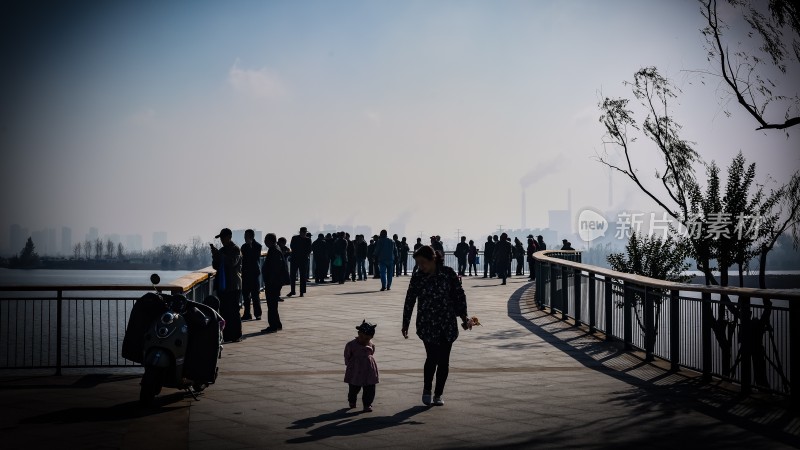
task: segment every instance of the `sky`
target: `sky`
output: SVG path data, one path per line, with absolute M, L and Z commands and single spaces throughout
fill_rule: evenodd
M 527 227 L 547 227 L 550 209 L 566 209 L 569 188 L 573 208 L 652 210 L 656 207 L 626 179 L 613 175 L 594 158 L 604 150 L 598 103 L 603 97 L 632 96 L 624 84 L 640 67 L 655 66 L 682 90 L 673 113 L 704 159 L 726 165 L 739 150 L 758 165 L 758 178 L 771 187 L 800 168 L 797 134 L 755 131 L 757 124 L 730 100 L 715 78 L 699 74 L 713 68 L 707 60 L 698 1 L 300 1 L 162 2 L 7 2 L 0 13 L 0 152 L 0 245 L 7 241 L 11 223 L 31 229 L 69 226 L 78 241 L 91 226 L 104 233 L 145 235 L 166 230 L 171 242 L 184 242 L 196 235 L 209 240 L 222 228 L 253 228 L 290 237 L 301 225 L 313 229 L 321 224 L 365 225 L 410 237 L 461 233 L 477 239 L 499 228 L 520 228 L 522 186 L 526 186 Z M 637 165 L 649 178 L 660 165 L 655 149 L 643 138 L 637 142 Z

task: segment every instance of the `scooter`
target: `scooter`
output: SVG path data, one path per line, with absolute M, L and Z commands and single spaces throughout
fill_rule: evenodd
M 208 304 L 218 304 L 218 300 L 212 296 L 206 299 L 206 304 L 190 301 L 182 294 L 162 294 L 157 286 L 161 279 L 156 273 L 150 276 L 155 292 L 144 295 L 136 301 L 131 311 L 122 345 L 121 357 L 143 365 L 145 371 L 141 381 L 139 402 L 144 405 L 151 405 L 163 387 L 185 389 L 197 400 L 197 394 L 215 382 L 218 374 L 217 360 L 221 357 L 222 343 L 222 331 L 226 323 L 216 310 Z

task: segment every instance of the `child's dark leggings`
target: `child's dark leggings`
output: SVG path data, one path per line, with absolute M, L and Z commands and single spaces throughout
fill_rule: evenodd
M 363 386 L 364 392 L 362 397 L 362 401 L 364 406 L 371 406 L 374 400 L 376 392 L 376 385 L 367 385 Z M 362 386 L 354 385 L 349 383 L 348 401 L 351 403 L 356 403 L 358 394 L 362 388 Z
M 438 343 L 424 342 L 427 355 L 424 366 L 424 384 L 423 389 L 426 393 L 431 391 L 434 374 L 436 375 L 436 387 L 435 396 L 441 396 L 449 373 L 449 359 L 452 346 L 452 342 L 440 342 Z

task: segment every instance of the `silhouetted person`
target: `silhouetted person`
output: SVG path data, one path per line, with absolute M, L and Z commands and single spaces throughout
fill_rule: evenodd
M 282 324 L 278 310 L 278 306 L 280 299 L 280 292 L 282 287 L 289 277 L 284 257 L 277 242 L 275 233 L 267 233 L 264 240 L 267 252 L 261 271 L 265 287 L 265 296 L 268 310 L 267 315 L 268 327 L 262 330 L 262 333 L 273 333 L 282 329 Z
M 413 251 L 415 252 L 424 245 L 421 242 L 422 239 L 419 236 L 416 240 L 416 242 L 413 247 Z M 415 259 L 415 263 L 412 269 L 412 275 L 417 271 L 418 267 Z
M 370 241 L 367 250 L 367 254 L 369 263 L 369 267 L 368 271 L 372 278 L 380 278 L 378 268 L 375 259 L 374 251 L 378 236 L 374 235 Z
M 529 280 L 531 281 L 535 280 L 535 260 L 533 255 L 538 251 L 537 245 L 532 235 L 528 235 L 528 245 L 526 251 L 528 264 L 529 264 L 530 275 Z
M 491 271 L 490 276 L 493 277 L 497 276 L 497 271 L 496 264 L 493 263 L 491 267 Z M 493 235 L 493 242 L 496 249 L 499 239 L 498 235 Z
M 520 276 L 524 274 L 524 266 L 526 253 L 523 245 L 519 238 L 515 237 L 514 239 L 515 243 L 514 248 L 514 256 L 516 260 L 516 275 Z
M 396 247 L 392 240 L 388 238 L 388 234 L 386 230 L 381 230 L 379 239 L 376 243 L 375 252 L 375 258 L 379 268 L 382 287 L 380 291 L 389 290 L 391 288 L 395 257 L 396 253 Z
M 319 284 L 324 283 L 327 272 L 329 260 L 327 250 L 327 245 L 324 236 L 321 232 L 312 244 L 312 253 L 313 251 L 315 265 L 314 270 L 314 274 L 315 282 Z
M 277 244 L 280 249 L 282 254 L 284 258 L 284 261 L 286 265 L 287 271 L 290 269 L 290 262 L 292 258 L 290 249 L 287 245 L 287 240 L 284 236 L 277 239 Z
M 487 237 L 487 241 L 484 245 L 484 271 L 483 278 L 487 278 L 489 276 L 494 277 L 493 270 L 494 272 L 493 254 L 495 245 L 491 235 Z
M 469 243 L 468 256 L 468 270 L 469 276 L 472 276 L 474 268 L 474 272 L 475 276 L 478 276 L 478 270 L 476 264 L 478 253 L 478 248 L 474 245 L 474 241 L 470 239 Z
M 466 237 L 461 235 L 461 240 L 456 246 L 454 251 L 454 255 L 457 259 L 458 267 L 457 273 L 461 276 L 465 275 L 468 252 L 469 252 L 469 246 L 466 242 Z
M 334 275 L 334 270 L 333 263 L 335 256 L 334 244 L 338 236 L 335 232 L 334 234 L 328 233 L 326 236 L 326 243 L 327 253 L 329 258 L 329 262 L 328 266 L 330 271 L 331 282 L 335 282 Z
M 410 249 L 405 236 L 401 238 L 399 258 L 402 269 L 403 275 L 406 276 L 408 275 L 407 270 L 408 262 L 408 258 Z
M 571 241 L 570 243 L 567 239 L 563 239 L 562 242 L 563 245 L 562 246 L 561 250 L 571 250 L 569 251 L 575 250 L 571 245 Z
M 511 243 L 508 241 L 506 233 L 502 233 L 499 240 L 495 245 L 493 255 L 495 268 L 498 277 L 502 279 L 502 284 L 505 285 L 508 274 L 508 267 L 511 259 L 512 249 Z
M 368 246 L 363 235 L 357 235 L 355 243 L 355 252 L 356 266 L 357 278 L 359 281 L 367 279 L 367 273 L 366 269 L 365 264 L 367 258 Z
M 226 323 L 223 333 L 223 340 L 227 342 L 240 341 L 242 336 L 242 324 L 239 312 L 239 302 L 242 286 L 242 278 L 241 274 L 242 260 L 240 248 L 232 242 L 232 231 L 224 227 L 215 238 L 220 239 L 222 247 L 218 249 L 211 243 L 212 267 L 218 271 L 214 280 L 215 288 L 220 301 L 220 314 Z
M 244 312 L 242 316 L 242 320 L 250 320 L 254 316 L 256 320 L 260 320 L 262 315 L 261 301 L 259 296 L 260 292 L 260 259 L 263 246 L 254 240 L 255 235 L 253 229 L 247 229 L 244 234 L 245 243 L 241 246 L 242 260 L 242 293 L 244 302 Z M 251 316 L 250 309 L 251 301 L 252 305 L 253 315 Z
M 538 250 L 536 251 L 542 251 L 547 249 L 547 247 L 544 241 L 543 242 L 543 237 L 542 235 L 538 235 L 537 238 L 537 246 Z
M 299 271 L 300 285 L 300 297 L 303 297 L 306 291 L 307 277 L 309 261 L 309 257 L 311 252 L 311 240 L 307 236 L 307 231 L 306 227 L 301 227 L 298 235 L 293 236 L 290 244 L 291 252 L 290 272 L 291 282 L 291 288 L 287 296 L 292 296 L 296 294 L 295 286 L 297 277 Z
M 431 237 L 432 245 L 431 243 L 432 248 L 436 251 L 439 251 L 443 256 L 444 254 L 444 249 L 443 244 L 439 235 L 436 235 Z
M 333 265 L 334 281 L 344 285 L 346 276 L 345 275 L 347 264 L 347 243 L 344 232 L 338 232 L 337 238 L 334 242 L 334 260 Z
M 350 239 L 349 233 L 345 233 L 345 237 L 347 244 L 347 271 L 345 277 L 351 279 L 354 283 L 356 280 L 356 266 L 355 249 L 355 245 L 354 241 Z

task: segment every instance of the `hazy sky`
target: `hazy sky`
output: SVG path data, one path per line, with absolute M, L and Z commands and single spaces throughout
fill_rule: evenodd
M 592 159 L 602 149 L 598 102 L 602 96 L 631 95 L 621 83 L 641 67 L 655 65 L 683 89 L 675 116 L 705 159 L 727 163 L 740 150 L 759 164 L 759 178 L 785 180 L 800 164 L 796 135 L 756 132 L 756 123 L 735 105 L 727 118 L 717 81 L 688 71 L 709 70 L 700 30 L 704 22 L 697 1 L 345 1 L 55 2 L 0 10 L 1 94 L 0 234 L 5 242 L 12 222 L 33 229 L 67 225 L 79 240 L 91 225 L 106 233 L 149 235 L 153 231 L 167 231 L 172 242 L 181 242 L 196 234 L 211 239 L 221 227 L 252 228 L 289 235 L 300 226 L 323 223 L 368 225 L 415 237 L 420 232 L 450 236 L 458 229 L 476 238 L 497 228 L 520 228 L 521 180 L 527 182 L 527 226 L 546 227 L 548 209 L 566 209 L 567 188 L 571 186 L 573 211 L 585 206 L 608 210 L 608 170 Z M 614 209 L 654 209 L 628 181 L 614 175 Z M 652 146 L 641 139 L 639 164 L 648 178 L 658 166 Z

